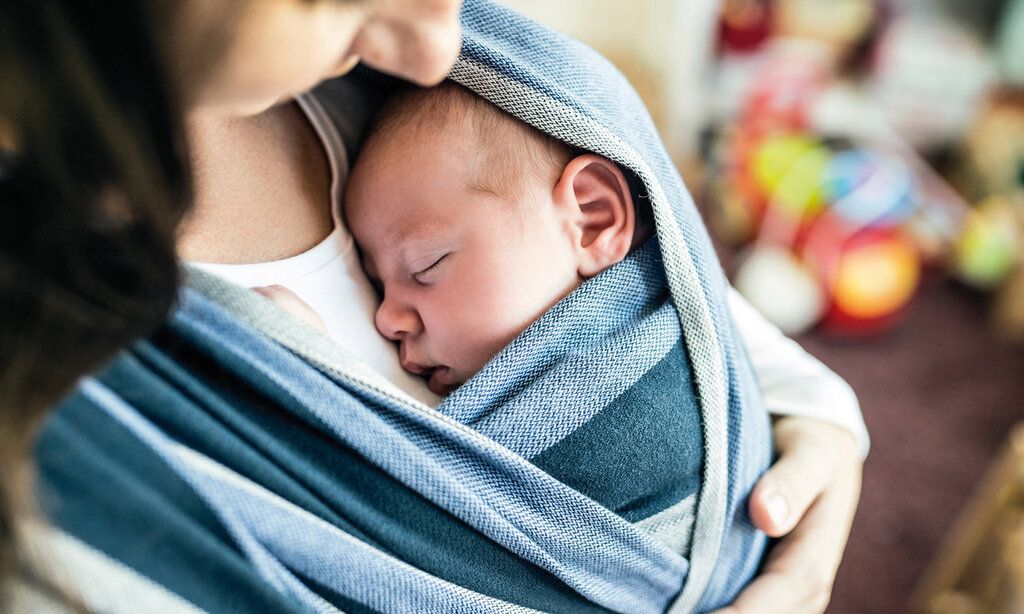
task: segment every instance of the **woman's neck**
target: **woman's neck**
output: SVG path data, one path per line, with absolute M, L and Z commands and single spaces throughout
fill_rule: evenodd
M 309 122 L 295 103 L 276 106 L 254 117 L 231 119 L 195 114 L 188 119 L 188 129 L 194 180 L 194 206 L 179 235 L 179 253 L 184 260 L 237 264 L 273 261 L 300 254 L 321 242 L 333 229 L 330 191 L 331 173 L 322 144 Z

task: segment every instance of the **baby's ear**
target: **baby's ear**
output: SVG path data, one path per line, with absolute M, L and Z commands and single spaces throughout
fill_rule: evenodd
M 572 237 L 577 257 L 579 276 L 591 277 L 626 257 L 632 247 L 636 218 L 629 186 L 624 174 L 617 165 L 604 157 L 593 154 L 585 154 L 572 159 L 565 167 L 554 191 L 555 202 L 566 215 L 567 229 Z

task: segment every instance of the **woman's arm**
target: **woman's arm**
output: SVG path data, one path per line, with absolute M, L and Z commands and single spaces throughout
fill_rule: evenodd
M 771 325 L 730 288 L 729 304 L 761 385 L 767 409 L 777 416 L 773 430 L 778 460 L 756 485 L 748 506 L 753 522 L 772 537 L 782 537 L 772 550 L 761 573 L 723 613 L 822 613 L 829 603 L 833 583 L 846 544 L 860 492 L 862 462 L 870 444 L 856 398 L 848 384 Z
M 735 290 L 730 288 L 728 294 L 729 307 L 758 379 L 766 409 L 772 416 L 798 416 L 826 421 L 844 429 L 856 439 L 861 459 L 865 458 L 869 449 L 869 437 L 861 415 L 859 403 L 853 391 L 845 381 L 769 322 Z

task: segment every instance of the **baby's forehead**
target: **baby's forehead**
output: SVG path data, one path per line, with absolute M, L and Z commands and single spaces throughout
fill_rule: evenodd
M 398 142 L 422 142 L 439 132 L 445 133 L 463 129 L 477 128 L 477 124 L 484 116 L 491 115 L 493 120 L 497 120 L 498 109 L 477 95 L 460 86 L 447 82 L 431 88 L 414 88 L 395 94 L 385 104 L 373 121 L 366 143 L 369 147 L 382 146 Z M 508 121 L 517 121 L 508 116 Z
M 385 105 L 377 117 L 356 163 L 354 173 L 360 175 L 361 198 L 371 200 L 382 191 L 409 189 L 414 178 L 435 188 L 440 185 L 464 198 L 461 205 L 470 205 L 480 198 L 500 200 L 515 208 L 525 192 L 554 181 L 571 158 L 569 147 L 508 114 L 476 94 L 458 85 L 449 82 L 432 88 L 412 90 L 399 94 Z M 376 216 L 368 211 L 361 211 L 360 215 Z
M 368 193 L 366 198 L 356 201 L 350 200 L 346 203 L 345 214 L 349 229 L 359 246 L 365 250 L 392 250 L 406 246 L 422 246 L 451 229 L 462 216 L 462 206 L 471 206 L 467 199 L 453 195 L 453 198 L 425 199 L 411 186 L 405 190 L 391 191 L 385 195 Z

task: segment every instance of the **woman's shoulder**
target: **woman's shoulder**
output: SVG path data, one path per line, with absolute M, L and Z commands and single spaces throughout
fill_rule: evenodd
M 157 584 L 143 575 L 62 531 L 40 520 L 28 519 L 21 523 L 19 534 L 21 561 L 20 569 L 0 586 L 0 610 L 14 614 L 108 612 L 116 614 L 143 611 L 165 612 L 175 614 L 199 614 L 202 610 L 182 597 Z
M 54 594 L 46 588 L 25 577 L 17 577 L 6 582 L 4 587 L 0 594 L 0 605 L 6 613 L 15 614 L 43 613 L 54 614 L 72 613 L 76 610 L 67 602 Z

